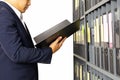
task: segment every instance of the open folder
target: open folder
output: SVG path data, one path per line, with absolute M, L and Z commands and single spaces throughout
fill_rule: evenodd
M 60 36 L 62 36 L 64 39 L 64 37 L 68 37 L 74 33 L 78 30 L 79 30 L 80 26 L 80 20 L 77 20 L 72 23 L 71 23 L 67 20 L 65 20 L 63 21 L 51 28 L 44 32 L 40 34 L 35 37 L 34 38 L 34 39 L 36 43 L 36 47 L 38 47 L 39 48 L 48 46 Z

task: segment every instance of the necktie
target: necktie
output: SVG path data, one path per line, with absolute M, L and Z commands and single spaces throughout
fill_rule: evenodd
M 24 21 L 24 26 L 27 33 L 30 35 L 29 31 L 25 22 Z
M 21 12 L 20 19 L 27 33 L 29 33 L 29 31 L 25 22 L 24 22 L 22 13 Z
M 32 41 L 32 38 L 30 34 L 26 24 L 23 19 L 23 15 L 21 13 L 20 18 L 20 19 L 23 25 L 28 36 L 29 41 L 32 43 L 32 48 L 33 46 L 34 48 L 33 44 L 34 45 Z

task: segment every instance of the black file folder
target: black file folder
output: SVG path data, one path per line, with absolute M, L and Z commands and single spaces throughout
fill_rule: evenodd
M 68 37 L 74 33 L 78 30 L 79 30 L 80 24 L 80 20 L 79 19 L 77 20 L 72 23 L 71 23 L 67 20 L 65 20 L 61 22 L 53 27 L 44 32 L 40 34 L 35 37 L 34 38 L 34 39 L 36 43 L 36 47 L 40 47 L 39 48 L 48 46 L 55 40 L 60 36 L 62 36 L 64 39 L 64 37 Z

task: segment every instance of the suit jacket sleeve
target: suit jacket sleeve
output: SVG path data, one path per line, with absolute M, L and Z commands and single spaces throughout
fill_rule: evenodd
M 16 28 L 16 24 L 15 24 L 16 22 L 13 17 L 10 17 L 10 15 L 6 13 L 2 13 L 1 11 L 0 16 L 0 48 L 1 46 L 3 50 L 8 57 L 8 58 L 14 62 L 19 63 L 38 63 L 36 62 L 43 63 L 50 63 L 51 61 L 52 56 L 52 52 L 51 48 L 47 47 L 48 48 L 29 48 L 23 45 L 23 43 L 19 34 L 18 35 L 18 30 Z M 25 44 L 27 44 L 26 42 Z

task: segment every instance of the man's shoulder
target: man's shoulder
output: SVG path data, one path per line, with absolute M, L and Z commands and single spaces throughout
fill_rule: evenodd
M 0 15 L 10 15 L 11 13 L 15 13 L 14 12 L 10 6 L 6 3 L 2 1 L 0 1 Z
M 7 7 L 6 8 L 7 4 L 3 3 L 5 2 L 0 1 L 0 15 L 8 15 L 9 11 Z

